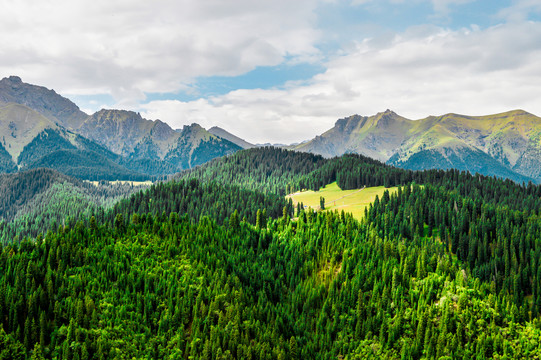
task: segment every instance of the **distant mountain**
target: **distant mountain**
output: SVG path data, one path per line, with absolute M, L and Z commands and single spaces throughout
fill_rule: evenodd
M 131 111 L 119 110 L 100 110 L 86 120 L 78 131 L 84 136 L 106 147 L 113 152 L 126 158 L 123 164 L 134 170 L 154 175 L 171 174 L 203 163 L 214 158 L 226 155 L 241 149 L 241 147 L 223 138 L 215 136 L 197 124 L 193 124 L 176 131 L 167 124 L 159 120 L 152 121 L 142 118 L 140 114 Z
M 432 116 L 419 120 L 409 120 L 388 110 L 369 117 L 356 115 L 338 120 L 333 128 L 310 141 L 296 146 L 296 150 L 312 152 L 328 157 L 349 153 L 359 153 L 398 166 L 410 169 L 453 168 L 513 179 L 519 182 L 533 180 L 541 182 L 541 118 L 521 110 L 517 110 L 499 114 L 478 117 L 453 114 L 448 114 L 436 117 Z
M 98 178 L 109 179 L 119 175 L 119 179 L 139 179 L 149 176 L 171 174 L 187 168 L 201 164 L 213 158 L 227 155 L 244 147 L 234 143 L 241 140 L 222 130 L 222 136 L 216 136 L 195 124 L 177 132 L 160 120 L 149 120 L 142 118 L 140 114 L 131 111 L 103 109 L 90 116 L 80 111 L 76 105 L 51 90 L 42 87 L 24 83 L 19 77 L 12 76 L 0 80 L 0 146 L 0 172 L 9 172 L 41 166 L 47 166 L 74 176 L 94 179 Z M 236 141 L 229 141 L 227 137 Z
M 169 163 L 177 164 L 178 171 L 196 166 L 218 157 L 231 154 L 243 148 L 230 141 L 216 136 L 203 128 L 199 124 L 194 124 L 184 127 L 179 133 L 180 135 L 175 145 L 167 154 L 165 158 Z
M 391 111 L 387 111 L 370 117 L 364 117 L 357 115 L 338 120 L 333 128 L 309 141 L 296 146 L 294 149 L 320 154 L 326 157 L 338 156 L 347 153 L 358 153 L 381 161 L 385 161 L 389 159 L 404 140 L 409 132 L 411 127 L 421 123 L 415 123 L 400 116 Z
M 18 104 L 11 103 L 4 106 L 0 107 L 0 129 L 1 143 L 3 147 L 9 154 L 14 162 L 16 162 L 24 147 L 30 143 L 35 137 L 46 129 L 56 130 L 60 127 L 49 119 L 26 106 Z
M 44 87 L 29 84 L 22 82 L 21 78 L 15 76 L 11 76 L 0 80 L 0 105 L 11 103 L 15 103 L 24 105 L 38 112 L 54 122 L 59 124 L 69 129 L 77 129 L 88 116 L 88 115 L 80 110 L 79 107 L 69 100 L 56 93 L 54 90 L 50 90 Z
M 131 170 L 120 164 L 123 158 L 100 145 L 58 125 L 25 105 L 11 103 L 0 108 L 0 135 L 1 139 L 0 156 L 0 172 L 10 172 L 41 167 L 46 167 L 60 171 L 65 174 L 82 178 L 95 180 L 104 179 L 110 180 L 125 179 L 139 180 L 148 179 L 148 175 Z
M 210 132 L 210 133 L 224 139 L 228 140 L 244 149 L 247 149 L 256 147 L 256 145 L 250 143 L 238 137 L 219 127 L 215 126 L 207 130 Z
M 163 158 L 171 145 L 178 139 L 179 134 L 166 124 L 159 120 L 153 121 L 142 118 L 140 114 L 131 111 L 119 110 L 107 110 L 103 109 L 88 117 L 78 130 L 78 133 L 103 145 L 112 151 L 120 155 L 129 156 L 137 151 L 137 157 L 143 157 L 148 156 L 154 158 Z M 142 146 L 146 146 L 146 151 L 141 152 Z M 148 144 L 152 144 L 149 149 Z

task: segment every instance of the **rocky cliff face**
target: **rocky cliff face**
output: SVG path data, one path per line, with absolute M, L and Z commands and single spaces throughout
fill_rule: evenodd
M 141 151 L 142 145 L 152 143 L 151 146 L 157 157 L 163 158 L 171 145 L 178 139 L 179 134 L 172 129 L 166 124 L 158 120 L 153 121 L 142 118 L 140 114 L 131 111 L 119 110 L 100 110 L 88 118 L 81 126 L 78 131 L 81 135 L 93 140 L 105 146 L 115 153 L 125 156 L 130 156 L 137 148 L 140 156 L 142 155 Z
M 21 78 L 15 76 L 11 76 L 0 80 L 0 103 L 6 104 L 11 103 L 15 103 L 24 105 L 34 110 L 66 128 L 71 129 L 77 129 L 88 116 L 88 115 L 81 111 L 78 106 L 69 100 L 57 94 L 54 90 L 50 90 L 44 87 L 33 85 L 22 82 Z
M 175 131 L 167 124 L 159 120 L 152 121 L 142 118 L 138 113 L 122 110 L 101 110 L 90 116 L 81 112 L 77 106 L 67 99 L 46 88 L 24 83 L 20 78 L 14 76 L 0 80 L 0 172 L 10 172 L 39 166 L 54 168 L 65 173 L 94 180 L 102 178 L 123 179 L 138 179 L 156 175 L 171 174 L 186 168 L 200 164 L 213 158 L 229 154 L 241 148 L 229 141 L 213 135 L 196 124 L 187 127 L 182 131 Z

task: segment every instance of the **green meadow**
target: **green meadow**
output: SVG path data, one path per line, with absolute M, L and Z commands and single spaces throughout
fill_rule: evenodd
M 325 210 L 335 210 L 339 211 L 343 210 L 352 214 L 355 218 L 360 219 L 364 216 L 364 209 L 375 200 L 376 196 L 381 197 L 386 189 L 391 193 L 397 191 L 396 187 L 389 188 L 387 189 L 383 186 L 363 188 L 364 189 L 342 190 L 338 187 L 336 181 L 323 187 L 318 191 L 304 191 L 291 194 L 286 196 L 287 198 L 291 197 L 295 205 L 300 202 L 307 206 L 315 209 L 319 209 L 320 201 L 320 197 L 325 198 Z

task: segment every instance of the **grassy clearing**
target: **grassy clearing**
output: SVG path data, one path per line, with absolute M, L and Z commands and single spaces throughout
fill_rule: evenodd
M 319 209 L 320 199 L 321 196 L 325 198 L 325 210 L 343 210 L 347 212 L 352 213 L 355 218 L 360 219 L 364 216 L 364 209 L 375 200 L 376 195 L 381 198 L 385 190 L 389 190 L 390 194 L 398 190 L 396 187 L 386 189 L 382 186 L 350 190 L 341 190 L 335 181 L 318 190 L 320 191 L 305 191 L 292 194 L 286 196 L 287 198 L 291 197 L 295 205 L 300 202 L 307 206 L 315 209 Z

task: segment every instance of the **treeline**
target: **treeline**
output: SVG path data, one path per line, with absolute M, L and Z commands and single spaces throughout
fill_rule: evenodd
M 127 168 L 102 155 L 92 151 L 86 150 L 73 149 L 71 150 L 60 150 L 53 152 L 41 157 L 36 161 L 24 168 L 50 168 L 67 175 L 82 179 L 94 181 L 104 180 L 113 181 L 120 179 L 124 180 L 139 181 L 145 181 L 154 179 L 154 177 L 149 175 L 137 172 Z
M 148 190 L 137 192 L 130 197 L 116 203 L 112 209 L 103 218 L 112 225 L 119 214 L 127 221 L 137 214 L 147 214 L 168 216 L 172 212 L 182 215 L 186 214 L 192 219 L 197 220 L 202 216 L 208 216 L 220 224 L 227 222 L 235 210 L 238 217 L 255 224 L 258 210 L 262 212 L 260 216 L 275 218 L 283 215 L 284 207 L 287 214 L 293 215 L 294 208 L 291 200 L 287 201 L 281 196 L 271 193 L 267 194 L 242 188 L 242 187 L 211 182 L 203 183 L 196 179 L 190 180 L 179 180 L 153 185 Z
M 462 196 L 493 204 L 507 206 L 512 209 L 538 213 L 541 213 L 541 186 L 532 183 L 524 184 L 518 184 L 510 180 L 506 180 L 457 170 L 430 170 L 418 171 L 406 170 L 388 165 L 361 155 L 353 154 L 347 154 L 342 156 L 328 160 L 320 167 L 300 180 L 297 187 L 303 189 L 311 189 L 316 191 L 323 186 L 336 181 L 339 187 L 344 190 L 375 186 L 381 186 L 390 187 L 408 184 L 414 182 L 418 184 L 429 184 L 443 187 L 449 191 L 453 191 Z
M 485 202 L 504 205 L 516 210 L 526 210 L 537 213 L 541 213 L 541 186 L 532 184 L 518 184 L 512 181 L 455 170 L 436 170 L 414 171 L 397 168 L 358 154 L 348 154 L 327 160 L 318 155 L 298 152 L 278 148 L 267 147 L 244 150 L 223 158 L 215 159 L 204 165 L 180 173 L 178 177 L 186 179 L 194 177 L 204 182 L 211 181 L 228 184 L 234 184 L 251 189 L 283 195 L 304 189 L 319 190 L 322 186 L 337 181 L 339 187 L 345 190 L 375 186 L 390 187 L 409 184 L 413 182 L 420 184 L 431 184 L 455 191 L 462 196 L 481 199 Z
M 299 189 L 298 182 L 302 176 L 309 174 L 328 161 L 319 155 L 298 152 L 272 147 L 262 147 L 239 151 L 231 155 L 213 160 L 200 166 L 179 173 L 177 177 L 186 179 L 195 178 L 205 182 L 211 181 L 242 186 L 248 189 L 274 193 L 283 196 Z
M 333 159 L 272 148 L 243 151 L 191 171 L 197 178 L 157 184 L 120 202 L 107 212 L 103 207 L 66 224 L 58 223 L 59 229 L 30 241 L 0 246 L 0 359 L 46 358 L 51 359 L 177 358 L 184 359 L 441 359 L 464 358 L 489 359 L 531 359 L 541 356 L 541 230 L 539 186 L 526 185 L 454 171 L 409 172 L 354 155 Z M 314 185 L 309 179 L 339 180 L 344 188 L 354 177 L 364 179 L 367 185 L 402 185 L 395 194 L 386 193 L 369 207 L 361 223 L 344 213 L 303 211 L 299 206 L 292 221 L 293 206 L 279 194 Z M 217 173 L 224 160 L 224 174 Z M 247 165 L 255 176 L 242 170 Z

